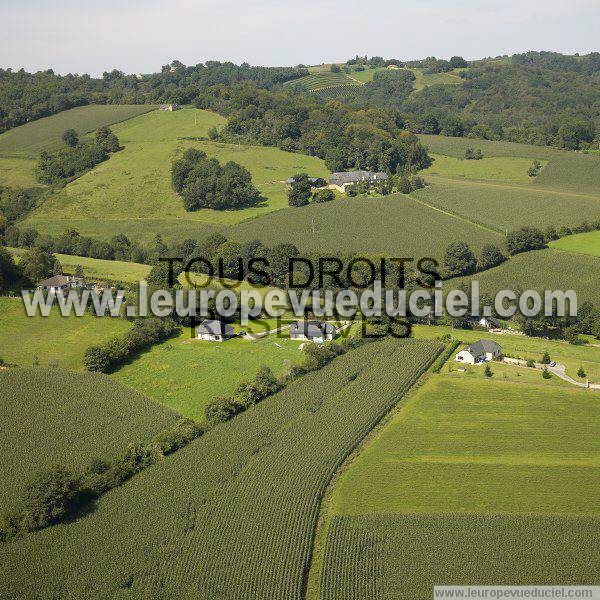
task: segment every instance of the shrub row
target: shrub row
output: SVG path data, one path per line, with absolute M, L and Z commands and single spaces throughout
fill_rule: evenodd
M 56 466 L 37 474 L 26 490 L 15 510 L 0 517 L 0 541 L 4 542 L 28 532 L 38 530 L 74 517 L 77 513 L 97 500 L 101 495 L 125 482 L 137 473 L 161 458 L 177 450 L 203 434 L 204 430 L 201 426 L 189 419 L 182 419 L 173 426 L 146 444 L 130 444 L 126 450 L 109 462 L 95 458 L 83 472 L 77 473 L 61 466 Z
M 92 346 L 86 349 L 83 360 L 83 364 L 88 371 L 95 371 L 105 373 L 109 373 L 139 351 L 167 338 L 177 330 L 177 325 L 169 319 L 163 319 L 155 317 L 134 320 L 132 329 L 122 336 L 113 338 L 101 346 Z
M 444 365 L 462 342 L 459 340 L 454 340 L 449 344 L 448 344 L 445 350 L 441 353 L 433 364 L 432 369 L 433 373 L 439 373 Z

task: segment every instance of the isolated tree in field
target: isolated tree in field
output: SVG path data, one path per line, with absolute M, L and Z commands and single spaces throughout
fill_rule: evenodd
M 543 353 L 540 363 L 546 365 L 550 364 L 551 360 L 551 358 L 548 352 L 547 351 Z
M 465 154 L 465 159 L 470 160 L 481 160 L 483 157 L 483 153 L 481 149 L 474 150 L 474 149 L 470 147 L 466 149 Z
M 74 272 L 75 276 L 79 278 L 83 278 L 84 276 L 84 271 L 82 266 L 80 265 L 76 265 Z
M 493 373 L 489 364 L 486 364 L 484 372 L 485 377 L 489 378 L 492 377 Z
M 580 378 L 584 378 L 586 377 L 586 373 L 583 367 L 584 366 L 580 366 L 577 372 L 578 377 Z
M 546 366 L 543 370 L 542 375 L 544 379 L 550 379 L 552 376 L 549 370 L 548 370 Z
M 534 177 L 538 175 L 541 168 L 541 164 L 539 160 L 535 159 L 532 164 L 528 170 L 528 174 L 530 177 Z
M 62 134 L 62 138 L 66 145 L 70 147 L 74 147 L 78 145 L 79 139 L 77 132 L 73 129 L 68 129 Z
M 24 275 L 31 283 L 35 283 L 40 280 L 45 279 L 52 276 L 54 268 L 55 258 L 51 253 L 46 252 L 39 248 L 35 247 L 28 250 L 23 256 L 19 265 Z
M 487 245 L 482 248 L 477 265 L 479 271 L 487 270 L 500 264 L 506 260 L 506 258 L 499 248 L 494 245 Z
M 330 71 L 333 73 L 340 73 L 341 71 L 340 66 L 336 64 L 332 64 L 330 68 Z
M 288 202 L 290 206 L 298 207 L 307 205 L 311 199 L 312 188 L 310 180 L 307 174 L 303 173 L 295 175 L 288 191 Z
M 444 258 L 444 265 L 447 275 L 451 276 L 455 276 L 474 273 L 477 263 L 476 258 L 469 246 L 464 242 L 453 242 L 447 246 Z

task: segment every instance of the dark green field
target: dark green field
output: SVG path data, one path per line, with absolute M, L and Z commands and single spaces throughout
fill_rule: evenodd
M 306 375 L 282 391 L 208 433 L 185 448 L 157 463 L 99 500 L 96 511 L 72 523 L 56 526 L 0 546 L 0 578 L 6 596 L 172 598 L 298 600 L 302 597 L 321 495 L 336 468 L 371 428 L 397 402 L 442 349 L 438 342 L 388 340 L 367 344 L 340 357 L 322 369 Z
M 337 199 L 329 203 L 312 205 L 300 208 L 288 208 L 254 219 L 243 222 L 228 230 L 226 235 L 241 242 L 259 238 L 264 244 L 293 243 L 304 252 L 337 253 L 384 253 L 389 255 L 421 257 L 426 256 L 441 257 L 449 243 L 456 240 L 467 240 L 476 250 L 486 244 L 501 244 L 501 236 L 464 220 L 427 207 L 407 196 L 397 194 L 380 198 L 363 197 Z
M 12 368 L 0 372 L 0 388 L 1 392 L 0 413 L 3 434 L 0 438 L 0 479 L 4 483 L 0 487 L 0 506 L 6 508 L 11 505 L 35 472 L 58 464 L 74 469 L 86 467 L 93 458 L 109 458 L 125 449 L 128 444 L 146 441 L 174 423 L 178 417 L 176 413 L 155 403 L 140 393 L 100 375 L 87 373 L 75 373 L 58 369 L 32 368 Z

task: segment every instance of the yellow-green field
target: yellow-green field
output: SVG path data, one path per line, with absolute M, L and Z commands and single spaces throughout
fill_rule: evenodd
M 283 180 L 300 171 L 324 178 L 328 173 L 321 159 L 286 152 L 270 147 L 241 146 L 188 139 L 206 136 L 209 127 L 223 125 L 223 118 L 207 111 L 188 108 L 173 113 L 157 111 L 133 119 L 113 128 L 124 146 L 123 150 L 53 195 L 27 218 L 27 224 L 44 232 L 55 233 L 67 227 L 73 227 L 83 234 L 104 237 L 109 230 L 112 235 L 122 232 L 134 239 L 148 241 L 159 232 L 164 238 L 203 237 L 214 225 L 231 224 L 287 206 L 286 190 Z M 254 183 L 266 198 L 264 205 L 237 211 L 223 211 L 203 210 L 195 212 L 185 212 L 182 201 L 171 188 L 170 171 L 173 159 L 187 148 L 194 146 L 223 162 L 232 160 L 241 164 L 251 171 Z
M 0 355 L 7 363 L 28 366 L 38 363 L 43 366 L 56 365 L 66 369 L 83 370 L 82 360 L 84 352 L 89 346 L 101 344 L 116 336 L 121 335 L 130 328 L 130 323 L 124 319 L 107 317 L 95 317 L 89 314 L 82 317 L 71 316 L 63 318 L 56 309 L 47 317 L 27 317 L 21 298 L 0 297 Z
M 232 394 L 241 381 L 252 378 L 262 365 L 268 365 L 278 376 L 290 365 L 303 360 L 303 355 L 299 350 L 300 342 L 271 335 L 255 341 L 248 340 L 237 337 L 221 343 L 193 339 L 189 328 L 185 328 L 178 337 L 153 347 L 110 376 L 144 393 L 153 399 L 172 408 L 185 416 L 198 420 L 203 419 L 205 405 L 217 396 Z
M 438 73 L 424 74 L 423 69 L 417 68 L 409 69 L 413 72 L 416 78 L 413 84 L 415 91 L 419 91 L 428 86 L 441 84 L 448 85 L 456 85 L 462 83 L 463 80 L 460 78 L 459 73 L 464 69 L 455 69 L 449 72 L 443 73 Z
M 340 479 L 334 498 L 336 513 L 345 514 L 392 512 L 417 513 L 529 513 L 600 514 L 600 439 L 594 432 L 600 422 L 600 400 L 589 391 L 550 386 L 510 383 L 494 378 L 486 381 L 462 379 L 451 375 L 437 375 L 418 390 Z
M 37 161 L 33 159 L 13 157 L 4 157 L 0 156 L 0 186 L 17 187 L 27 188 L 37 186 L 42 186 L 37 181 L 35 174 L 35 170 L 37 165 Z
M 592 255 L 593 256 L 600 257 L 600 231 L 591 231 L 593 232 L 588 232 L 564 237 L 558 240 L 550 242 L 549 246 L 555 249 L 569 252 Z
M 527 158 L 519 157 L 490 157 L 477 160 L 471 160 L 432 153 L 431 155 L 434 160 L 433 165 L 423 171 L 423 175 L 430 174 L 469 179 L 509 181 L 528 183 L 533 179 L 527 174 L 532 161 Z M 544 161 L 543 166 L 548 162 Z

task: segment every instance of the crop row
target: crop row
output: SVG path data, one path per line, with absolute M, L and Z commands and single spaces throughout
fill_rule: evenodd
M 386 412 L 401 398 L 442 349 L 438 342 L 388 339 L 365 345 L 342 356 L 319 371 L 307 374 L 280 392 L 219 427 L 102 498 L 94 515 L 65 526 L 50 528 L 0 547 L 0 577 L 9 593 L 79 596 L 114 596 L 126 587 L 129 597 L 163 597 L 293 599 L 302 597 L 320 502 L 324 489 L 340 464 Z
M 434 585 L 493 585 L 504 582 L 514 585 L 571 585 L 582 584 L 597 585 L 600 581 L 597 566 L 600 559 L 600 519 L 596 517 L 509 515 L 387 515 L 335 516 L 329 527 L 321 583 L 320 600 L 370 600 L 374 598 L 430 600 Z

